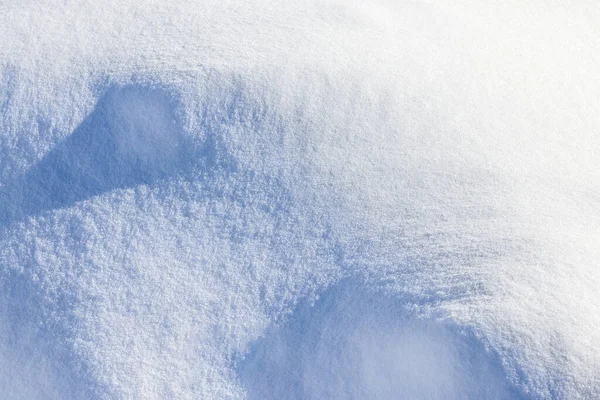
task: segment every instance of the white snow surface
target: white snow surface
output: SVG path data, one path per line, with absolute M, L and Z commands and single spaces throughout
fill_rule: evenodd
M 600 399 L 600 7 L 596 1 L 277 1 L 3 0 L 0 9 L 0 399 Z

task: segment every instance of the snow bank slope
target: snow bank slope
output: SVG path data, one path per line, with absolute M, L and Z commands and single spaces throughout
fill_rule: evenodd
M 444 2 L 215 3 L 107 1 L 99 3 L 43 1 L 0 4 L 0 207 L 0 392 L 11 398 L 251 398 L 396 398 L 594 398 L 600 394 L 599 306 L 600 212 L 600 153 L 597 82 L 600 15 L 595 5 L 492 5 Z

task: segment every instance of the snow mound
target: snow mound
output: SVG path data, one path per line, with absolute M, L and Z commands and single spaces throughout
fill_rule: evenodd
M 68 207 L 76 203 L 115 189 L 133 187 L 154 182 L 184 172 L 192 157 L 193 145 L 184 142 L 181 129 L 176 123 L 173 104 L 169 104 L 170 100 L 161 90 L 132 86 L 112 88 L 100 99 L 92 113 L 63 141 L 57 145 L 34 166 L 3 190 L 4 207 L 15 207 L 11 210 L 4 210 L 5 218 L 27 217 L 52 209 Z
M 600 391 L 600 310 L 598 302 L 600 245 L 600 162 L 598 85 L 600 21 L 593 5 L 564 6 L 542 3 L 440 2 L 223 2 L 59 1 L 0 3 L 0 392 L 8 398 L 45 399 L 83 398 L 101 399 L 390 398 L 401 394 L 410 398 L 496 398 L 557 399 L 598 398 Z
M 521 397 L 510 386 L 497 359 L 466 333 L 445 325 L 440 321 L 429 321 L 417 318 L 404 308 L 406 303 L 387 294 L 367 289 L 364 284 L 351 281 L 337 284 L 323 293 L 314 305 L 304 301 L 285 324 L 272 327 L 239 364 L 238 369 L 242 383 L 247 388 L 249 399 L 395 399 L 399 398 L 422 399 L 514 399 Z

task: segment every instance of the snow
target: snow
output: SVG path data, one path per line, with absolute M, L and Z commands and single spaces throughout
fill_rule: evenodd
M 251 399 L 343 398 L 352 399 L 440 398 L 449 399 L 475 398 L 504 399 L 519 397 L 509 386 L 504 378 L 497 359 L 486 356 L 486 351 L 471 337 L 434 321 L 413 320 L 398 299 L 362 288 L 362 283 L 345 281 L 326 291 L 316 304 L 302 304 L 285 326 L 274 326 L 239 365 L 241 379 Z
M 6 1 L 0 4 L 0 235 L 0 393 L 8 399 L 119 398 L 177 399 L 462 398 L 594 398 L 600 396 L 600 297 L 600 190 L 599 89 L 600 11 L 595 3 L 404 1 L 251 2 L 65 1 Z

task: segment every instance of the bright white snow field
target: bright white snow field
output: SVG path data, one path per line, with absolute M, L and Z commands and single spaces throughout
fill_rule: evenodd
M 596 1 L 284 1 L 0 0 L 0 399 L 600 399 L 600 4 Z

